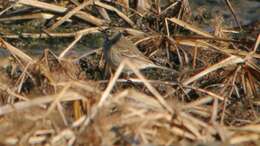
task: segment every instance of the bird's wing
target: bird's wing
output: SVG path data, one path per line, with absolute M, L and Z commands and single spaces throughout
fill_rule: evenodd
M 121 54 L 122 56 L 126 56 L 130 58 L 146 58 L 146 56 L 137 48 L 133 42 L 124 37 L 122 37 L 121 36 L 120 41 L 118 41 L 113 48 L 117 50 L 117 52 Z

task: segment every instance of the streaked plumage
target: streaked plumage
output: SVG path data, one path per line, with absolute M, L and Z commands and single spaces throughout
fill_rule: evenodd
M 116 69 L 124 59 L 128 59 L 129 60 L 140 70 L 148 68 L 160 68 L 162 69 L 171 71 L 176 72 L 175 70 L 169 68 L 156 65 L 140 51 L 132 41 L 128 39 L 120 32 L 115 33 L 110 37 L 109 33 L 107 31 L 103 31 L 104 35 L 104 41 L 103 50 L 105 58 L 105 59 L 110 66 L 114 69 Z M 123 71 L 123 72 L 128 73 L 132 73 L 133 71 L 127 66 L 126 65 Z

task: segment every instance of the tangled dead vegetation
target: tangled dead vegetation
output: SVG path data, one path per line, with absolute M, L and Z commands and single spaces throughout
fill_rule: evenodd
M 260 93 L 259 34 L 259 22 L 251 23 L 246 25 L 242 23 L 228 0 L 226 2 L 236 26 L 226 23 L 221 14 L 216 14 L 206 19 L 203 10 L 198 11 L 192 10 L 188 0 L 142 1 L 120 0 L 114 1 L 104 0 L 68 1 L 64 0 L 57 2 L 52 1 L 20 0 L 16 2 L 2 2 L 0 9 L 0 32 L 0 47 L 9 54 L 0 60 L 0 145 L 84 146 L 89 145 L 172 145 L 190 146 L 207 145 L 213 146 L 219 145 L 242 145 L 255 146 L 260 144 L 259 97 Z M 109 72 L 103 57 L 102 49 L 103 37 L 99 30 L 109 28 L 123 32 L 125 36 L 137 45 L 139 50 L 156 64 L 177 70 L 178 74 L 156 69 L 137 70 L 136 66 L 129 60 L 123 60 L 115 72 Z M 121 72 L 126 65 L 135 73 L 128 76 Z M 37 54 L 32 52 L 33 44 L 44 50 Z

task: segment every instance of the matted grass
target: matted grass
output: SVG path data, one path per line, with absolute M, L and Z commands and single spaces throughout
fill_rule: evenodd
M 31 0 L 20 0 L 14 3 L 8 2 L 2 4 L 0 13 L 1 29 L 0 46 L 11 54 L 0 60 L 0 145 L 74 146 L 97 145 L 171 145 L 192 146 L 205 145 L 209 146 L 222 145 L 258 146 L 260 142 L 259 97 L 260 93 L 259 86 L 260 77 L 259 52 L 260 35 L 253 28 L 259 24 L 245 25 L 241 24 L 231 3 L 227 0 L 226 3 L 237 27 L 230 26 L 220 14 L 206 20 L 212 22 L 211 31 L 207 31 L 196 18 L 205 17 L 190 8 L 188 0 L 176 1 L 140 1 L 120 0 L 113 2 L 106 0 L 91 0 L 82 2 L 73 0 L 67 1 L 52 2 Z M 179 71 L 174 73 L 158 69 L 148 69 L 140 71 L 130 60 L 123 60 L 114 72 L 109 71 L 105 64 L 100 43 L 103 34 L 94 36 L 89 43 L 95 44 L 96 48 L 78 52 L 74 49 L 82 47 L 91 34 L 100 34 L 99 30 L 109 28 L 119 31 L 123 31 L 127 38 L 133 41 L 143 53 L 155 63 Z M 30 45 L 30 41 L 36 44 L 37 40 L 50 40 L 55 38 L 71 40 L 68 46 L 52 44 L 61 47 L 58 51 L 53 48 L 38 48 L 44 50 L 41 55 L 28 55 L 22 47 Z M 134 72 L 129 76 L 121 72 L 126 65 Z M 39 29 L 31 28 L 35 26 L 30 21 L 39 23 Z M 28 41 L 23 43 L 24 37 Z

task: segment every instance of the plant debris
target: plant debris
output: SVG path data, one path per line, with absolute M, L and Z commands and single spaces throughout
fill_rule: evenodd
M 215 146 L 226 145 L 257 146 L 260 142 L 260 88 L 259 19 L 245 22 L 241 20 L 240 15 L 243 10 L 233 6 L 233 1 L 225 0 L 224 4 L 227 9 L 222 12 L 214 13 L 186 0 L 146 0 L 115 0 L 66 0 L 54 1 L 21 0 L 0 2 L 0 134 L 0 145 L 74 146 L 101 145 L 148 145 Z M 143 54 L 157 65 L 163 66 L 178 71 L 173 73 L 166 70 L 154 69 L 139 70 L 130 60 L 123 60 L 116 70 L 111 70 L 104 59 L 102 50 L 104 37 L 100 30 L 111 28 L 116 31 L 121 31 L 123 35 L 134 43 Z M 122 72 L 124 67 L 131 69 L 133 74 L 126 74 Z M 260 5 L 258 1 L 250 1 L 256 5 Z M 219 3 L 215 1 L 213 12 Z

